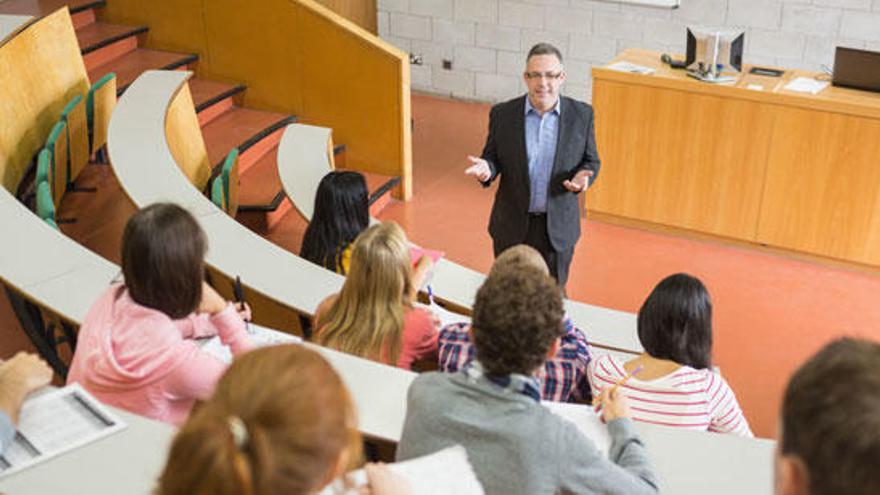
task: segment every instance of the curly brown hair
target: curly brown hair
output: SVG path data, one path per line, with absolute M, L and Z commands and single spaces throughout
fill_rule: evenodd
M 523 374 L 528 375 L 543 364 L 554 342 L 562 333 L 563 306 L 561 290 L 553 279 L 532 265 L 524 263 L 511 263 L 493 271 L 478 291 L 473 309 L 472 329 L 476 356 L 488 374 L 495 375 Z

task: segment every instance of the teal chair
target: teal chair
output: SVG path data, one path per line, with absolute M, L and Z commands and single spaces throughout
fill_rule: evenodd
M 227 206 L 225 197 L 224 192 L 223 182 L 219 176 L 212 181 L 211 194 L 211 199 L 214 204 L 221 209 L 225 211 Z
M 60 231 L 60 229 L 57 223 L 56 223 L 54 219 L 48 218 L 49 219 L 45 219 L 45 222 L 56 231 Z
M 239 150 L 235 148 L 226 155 L 220 174 L 214 181 L 212 188 L 212 200 L 226 212 L 234 218 L 238 209 L 238 170 Z M 222 188 L 222 205 L 215 200 L 215 196 L 219 198 L 219 193 L 215 193 L 218 182 Z
M 49 182 L 50 164 L 50 151 L 44 147 L 40 152 L 38 156 L 37 166 L 35 179 L 35 183 L 38 184 L 41 182 Z
M 36 213 L 41 219 L 46 221 L 51 220 L 55 224 L 55 206 L 53 201 L 50 187 L 48 181 L 42 181 L 38 183 L 36 191 Z
M 116 73 L 109 73 L 101 78 L 90 87 L 86 100 L 86 115 L 89 137 L 89 145 L 90 153 L 98 158 L 102 162 L 107 162 L 103 148 L 106 143 L 107 131 L 109 120 L 116 103 Z
M 63 194 L 66 190 L 67 184 L 67 133 L 67 124 L 62 120 L 56 123 L 53 127 L 46 142 L 45 147 L 49 152 L 49 182 L 52 189 L 52 197 L 55 202 L 55 207 L 59 206 Z
M 90 154 L 89 145 L 89 133 L 85 105 L 85 98 L 81 95 L 76 95 L 63 109 L 60 120 L 65 123 L 68 155 L 67 160 L 67 190 L 71 190 L 81 192 L 85 191 L 94 192 L 95 188 L 78 188 L 75 183 L 79 175 L 88 163 Z

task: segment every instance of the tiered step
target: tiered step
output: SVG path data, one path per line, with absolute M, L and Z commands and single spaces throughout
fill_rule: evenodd
M 189 87 L 193 98 L 195 109 L 198 115 L 200 125 L 204 126 L 209 122 L 220 115 L 231 109 L 235 103 L 234 99 L 240 95 L 245 91 L 246 87 L 240 84 L 236 85 L 215 81 L 194 78 L 189 80 Z
M 216 168 L 221 165 L 226 156 L 232 149 L 237 147 L 240 153 L 239 164 L 239 171 L 241 175 L 266 152 L 277 144 L 284 127 L 290 123 L 296 122 L 293 116 L 272 112 L 234 106 L 219 115 L 202 128 L 204 138 L 210 163 Z
M 147 26 L 134 26 L 110 24 L 99 22 L 93 22 L 75 30 L 85 65 L 89 69 L 97 67 L 137 48 L 139 35 L 148 31 Z
M 184 68 L 188 65 L 197 61 L 197 55 L 140 48 L 137 48 L 107 62 L 88 70 L 88 76 L 91 81 L 96 81 L 106 74 L 112 72 L 116 74 L 118 93 L 120 94 L 142 73 L 147 70 L 160 69 L 169 70 Z

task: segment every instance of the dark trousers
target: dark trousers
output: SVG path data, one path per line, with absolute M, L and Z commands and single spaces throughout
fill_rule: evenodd
M 550 273 L 557 281 L 560 286 L 564 289 L 568 279 L 569 269 L 573 256 L 574 246 L 561 252 L 554 249 L 548 235 L 546 214 L 529 214 L 528 221 L 529 223 L 526 238 L 522 243 L 535 248 L 543 257 L 548 267 Z M 493 249 L 495 258 L 512 245 L 499 243 L 493 239 Z

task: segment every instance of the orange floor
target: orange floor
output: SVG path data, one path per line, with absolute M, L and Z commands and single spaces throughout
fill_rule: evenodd
M 756 435 L 774 436 L 778 404 L 787 376 L 807 356 L 828 340 L 844 334 L 861 335 L 880 341 L 880 306 L 873 302 L 880 289 L 880 277 L 713 242 L 700 241 L 586 220 L 583 236 L 576 249 L 568 291 L 571 298 L 612 308 L 634 312 L 659 278 L 682 270 L 703 278 L 713 297 L 715 312 L 715 359 L 739 398 Z M 450 259 L 485 272 L 492 262 L 491 243 L 485 229 L 494 190 L 485 190 L 463 174 L 467 154 L 479 154 L 486 132 L 488 106 L 414 95 L 414 197 L 410 203 L 392 203 L 380 216 L 400 222 L 416 243 L 445 251 Z M 80 217 L 77 224 L 63 226 L 64 232 L 107 258 L 117 261 L 119 236 L 124 222 L 133 210 L 107 167 L 89 167 L 84 185 L 97 185 L 100 191 L 93 195 L 78 193 L 66 196 L 61 215 Z M 267 237 L 295 253 L 300 244 L 304 224 L 293 211 Z M 7 336 L 0 343 L 0 355 L 5 356 L 26 345 L 11 317 L 5 297 L 0 295 L 0 325 Z

